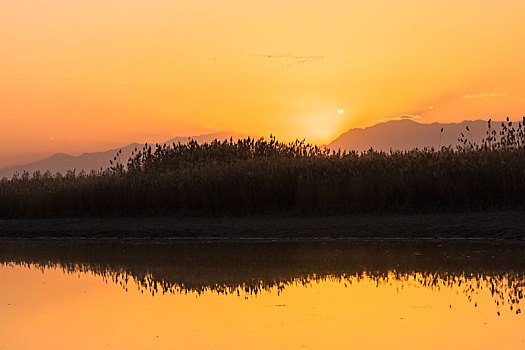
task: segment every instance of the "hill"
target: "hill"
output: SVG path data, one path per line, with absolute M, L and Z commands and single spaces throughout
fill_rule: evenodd
M 486 136 L 487 122 L 482 120 L 466 121 L 459 123 L 437 123 L 425 124 L 406 119 L 383 122 L 370 127 L 352 129 L 342 134 L 326 146 L 331 149 L 355 150 L 363 151 L 371 148 L 384 151 L 395 150 L 407 150 L 417 148 L 421 149 L 425 147 L 455 146 L 459 144 L 458 139 L 463 134 L 475 143 L 479 143 Z M 119 157 L 120 163 L 125 163 L 135 148 L 141 148 L 143 144 L 133 143 L 123 147 L 101 152 L 86 153 L 76 156 L 60 153 L 55 154 L 48 158 L 27 164 L 0 169 L 0 177 L 10 177 L 16 173 L 21 174 L 24 170 L 31 174 L 38 170 L 42 172 L 49 171 L 53 174 L 57 172 L 63 173 L 74 169 L 78 172 L 104 169 L 110 166 L 109 161 L 114 158 L 119 149 L 123 150 Z M 231 138 L 242 139 L 248 135 L 228 132 L 220 132 L 187 137 L 176 137 L 165 142 L 167 144 L 187 143 L 190 138 L 200 143 L 209 142 L 217 139 L 222 140 Z M 493 122 L 494 127 L 499 127 L 502 122 Z M 470 131 L 465 130 L 468 125 Z
M 455 146 L 459 144 L 458 140 L 462 133 L 471 140 L 479 144 L 482 139 L 486 137 L 487 125 L 487 121 L 480 120 L 470 121 L 464 121 L 460 123 L 438 123 L 424 124 L 416 122 L 412 120 L 404 119 L 385 122 L 370 127 L 351 129 L 341 135 L 336 139 L 326 146 L 331 149 L 356 150 L 362 151 L 370 149 L 386 151 L 392 150 L 407 150 L 416 148 L 433 147 L 437 149 L 441 146 Z M 492 127 L 497 127 L 501 126 L 501 122 L 494 122 Z M 465 129 L 468 125 L 470 132 Z
M 36 171 L 44 172 L 49 171 L 53 174 L 59 172 L 64 174 L 69 170 L 74 170 L 78 173 L 82 171 L 89 172 L 93 170 L 107 169 L 110 165 L 109 161 L 114 158 L 118 151 L 123 150 L 118 160 L 122 163 L 125 163 L 135 148 L 142 148 L 143 144 L 136 143 L 132 143 L 122 147 L 100 152 L 94 152 L 86 153 L 76 156 L 60 153 L 55 154 L 47 158 L 34 162 L 0 169 L 0 178 L 5 177 L 10 178 L 16 173 L 21 174 L 25 171 L 32 174 Z M 238 139 L 246 137 L 247 135 L 235 133 L 222 132 L 186 137 L 176 137 L 165 142 L 167 144 L 187 143 L 190 138 L 201 143 L 212 141 L 216 139 L 222 140 L 231 138 Z

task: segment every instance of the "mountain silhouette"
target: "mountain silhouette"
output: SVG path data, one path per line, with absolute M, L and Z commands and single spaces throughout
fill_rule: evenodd
M 459 144 L 458 138 L 463 134 L 469 141 L 479 144 L 486 135 L 487 127 L 487 122 L 482 120 L 466 121 L 458 123 L 437 123 L 425 124 L 406 119 L 383 122 L 370 127 L 350 129 L 326 146 L 331 149 L 366 151 L 372 148 L 379 151 L 420 149 L 433 147 L 437 150 L 441 146 L 455 146 Z M 105 169 L 110 166 L 109 161 L 115 157 L 120 148 L 122 152 L 117 160 L 121 163 L 125 163 L 135 148 L 141 149 L 143 145 L 138 143 L 133 143 L 123 147 L 101 152 L 86 153 L 76 156 L 60 153 L 55 154 L 48 158 L 27 164 L 0 169 L 0 177 L 10 177 L 17 173 L 22 174 L 24 170 L 31 174 L 38 170 L 42 172 L 50 171 L 53 175 L 57 172 L 65 173 L 69 170 L 86 171 Z M 187 143 L 190 138 L 200 143 L 210 142 L 216 139 L 223 140 L 232 138 L 236 140 L 248 137 L 244 134 L 227 132 L 220 132 L 188 137 L 176 137 L 165 142 L 167 144 Z M 493 128 L 499 131 L 502 122 L 493 122 Z
M 125 164 L 131 155 L 135 148 L 141 149 L 144 144 L 136 143 L 132 143 L 122 147 L 100 152 L 96 152 L 84 153 L 78 156 L 74 156 L 62 153 L 57 153 L 47 158 L 34 162 L 26 164 L 8 167 L 0 169 L 0 179 L 4 177 L 10 178 L 16 173 L 21 174 L 25 171 L 32 175 L 36 170 L 42 173 L 48 171 L 54 174 L 58 172 L 64 174 L 69 170 L 75 170 L 77 174 L 82 171 L 89 172 L 93 170 L 107 169 L 110 165 L 110 161 L 116 156 L 118 151 L 122 151 L 118 158 L 119 163 Z M 187 143 L 190 139 L 195 140 L 200 143 L 210 142 L 216 139 L 223 140 L 232 138 L 235 140 L 247 137 L 247 135 L 243 134 L 228 132 L 218 132 L 214 133 L 187 137 L 176 137 L 165 142 L 168 145 L 180 143 Z
M 487 125 L 487 121 L 480 120 L 468 121 L 463 121 L 459 123 L 437 123 L 425 124 L 406 119 L 385 122 L 369 127 L 351 129 L 341 135 L 326 146 L 334 150 L 338 149 L 363 151 L 372 148 L 379 151 L 400 150 L 408 150 L 416 148 L 422 149 L 426 147 L 438 149 L 442 146 L 455 146 L 460 144 L 458 140 L 462 132 L 468 140 L 474 143 L 480 144 L 481 140 L 486 137 Z M 501 126 L 501 122 L 493 122 L 493 126 L 497 131 Z

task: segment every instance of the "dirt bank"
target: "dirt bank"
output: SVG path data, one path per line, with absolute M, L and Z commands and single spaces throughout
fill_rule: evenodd
M 269 240 L 334 239 L 368 238 L 377 239 L 435 239 L 492 239 L 525 240 L 525 214 L 520 212 L 490 212 L 484 213 L 419 215 L 374 215 L 317 217 L 269 216 L 216 218 L 134 217 L 80 218 L 46 219 L 14 219 L 0 220 L 0 238 L 15 239 L 44 238 L 74 238 L 78 239 L 93 238 L 116 239 L 203 239 L 226 240 L 259 239 Z

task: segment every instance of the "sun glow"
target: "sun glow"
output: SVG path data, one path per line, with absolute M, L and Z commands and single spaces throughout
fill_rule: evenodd
M 329 112 L 321 112 L 309 115 L 302 119 L 303 131 L 301 137 L 305 137 L 307 141 L 317 144 L 326 144 L 328 143 L 338 136 L 345 120 L 340 117 L 344 114 L 339 113 L 339 109 L 336 114 L 333 111 Z
M 0 167 L 36 159 L 55 152 L 76 153 L 105 150 L 132 142 L 160 142 L 173 137 L 210 133 L 203 125 L 212 125 L 224 131 L 260 135 L 277 134 L 286 139 L 304 137 L 326 142 L 353 127 L 369 126 L 384 118 L 406 114 L 421 115 L 421 122 L 457 122 L 465 119 L 520 118 L 525 108 L 525 70 L 522 63 L 525 58 L 525 23 L 520 19 L 525 10 L 525 2 L 516 0 L 478 1 L 473 12 L 473 1 L 444 0 L 439 2 L 400 0 L 394 4 L 390 1 L 285 1 L 276 6 L 274 1 L 156 0 L 150 3 L 138 0 L 84 1 L 57 0 L 52 2 L 36 1 L 0 1 L 0 41 L 3 45 L 0 60 L 0 150 Z M 352 107 L 350 120 L 342 105 Z

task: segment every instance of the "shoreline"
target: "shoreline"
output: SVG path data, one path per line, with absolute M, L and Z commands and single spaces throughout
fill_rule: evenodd
M 525 213 L 514 211 L 448 214 L 392 215 L 309 216 L 284 216 L 214 217 L 103 217 L 36 219 L 0 219 L 0 240 L 30 239 L 83 240 L 183 241 L 242 241 L 246 242 L 303 241 L 372 240 L 486 240 L 525 241 Z

